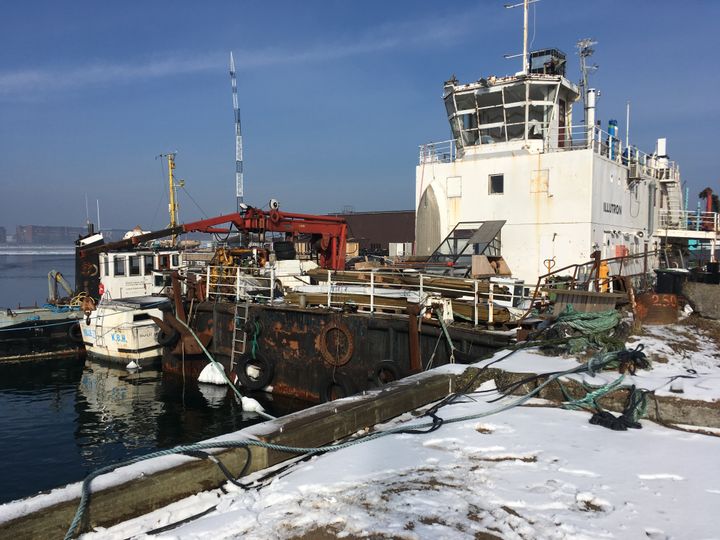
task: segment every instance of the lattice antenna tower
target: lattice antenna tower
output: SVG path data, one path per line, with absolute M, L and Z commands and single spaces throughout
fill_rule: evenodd
M 581 80 L 580 82 L 581 92 L 584 108 L 585 110 L 587 106 L 586 99 L 587 101 L 588 79 L 589 75 L 595 72 L 598 68 L 597 64 L 588 65 L 588 59 L 595 53 L 594 46 L 598 44 L 596 41 L 590 38 L 584 38 L 577 42 L 576 47 L 580 58 Z
M 241 125 L 241 120 L 238 102 L 237 85 L 235 66 L 233 54 L 234 53 L 230 52 L 230 74 L 232 90 L 232 96 L 235 127 L 236 178 L 236 188 L 237 208 L 239 212 L 243 204 L 244 192 L 243 154 L 243 147 Z

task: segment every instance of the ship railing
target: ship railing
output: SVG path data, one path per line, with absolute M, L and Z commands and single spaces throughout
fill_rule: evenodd
M 652 281 L 652 273 L 653 263 L 659 260 L 660 250 L 644 250 L 643 253 L 629 254 L 603 259 L 596 257 L 589 261 L 570 265 L 551 271 L 546 274 L 539 276 L 534 290 L 531 296 L 530 307 L 524 315 L 523 319 L 529 315 L 533 307 L 543 302 L 543 297 L 554 291 L 567 290 L 573 290 L 603 293 L 619 293 L 628 294 L 630 287 L 645 290 Z
M 497 283 L 487 279 L 476 279 L 431 275 L 419 273 L 401 274 L 405 276 L 411 276 L 416 283 L 408 282 L 394 282 L 387 279 L 400 276 L 396 272 L 370 271 L 344 271 L 339 275 L 328 269 L 325 281 L 322 285 L 326 294 L 325 303 L 328 307 L 346 307 L 350 305 L 357 309 L 371 313 L 404 311 L 408 303 L 415 303 L 425 305 L 444 299 L 456 300 L 461 304 L 471 306 L 470 315 L 463 317 L 475 325 L 482 323 L 494 323 L 495 311 L 504 307 L 513 308 L 522 305 L 525 299 L 523 283 Z
M 447 163 L 454 162 L 457 156 L 457 149 L 455 140 L 448 140 L 444 141 L 427 143 L 419 146 L 419 164 L 442 163 Z
M 677 181 L 679 177 L 679 168 L 677 163 L 666 158 L 645 153 L 632 144 L 627 148 L 617 134 L 612 134 L 597 127 L 598 126 L 576 125 L 551 127 L 546 130 L 545 151 L 571 151 L 592 148 L 594 152 L 629 168 L 629 178 L 649 177 L 662 181 Z
M 707 232 L 720 232 L 720 215 L 716 212 L 686 211 L 673 211 L 660 214 L 660 218 L 659 229 Z
M 207 266 L 204 273 L 205 297 L 211 301 L 224 301 L 238 303 L 244 302 L 265 303 L 271 303 L 279 291 L 276 285 L 275 270 L 271 268 L 269 272 L 256 268 L 248 268 L 237 266 Z

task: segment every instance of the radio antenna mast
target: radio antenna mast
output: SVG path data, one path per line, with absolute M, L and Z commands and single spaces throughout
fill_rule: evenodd
M 580 59 L 581 79 L 580 85 L 581 87 L 581 92 L 585 113 L 585 122 L 587 125 L 587 93 L 589 88 L 588 79 L 589 75 L 595 72 L 598 68 L 597 64 L 588 65 L 588 60 L 595 52 L 593 47 L 598 43 L 591 38 L 585 38 L 578 41 L 576 45 Z
M 237 208 L 239 212 L 243 203 L 244 193 L 243 156 L 243 149 L 240 112 L 238 103 L 236 75 L 234 59 L 232 51 L 230 53 L 230 74 L 232 90 L 232 96 L 235 126 L 235 137 L 236 167 L 236 188 Z
M 505 59 L 516 58 L 522 55 L 522 73 L 526 76 L 529 72 L 528 43 L 528 10 L 530 5 L 541 0 L 523 0 L 522 2 L 511 4 L 506 4 L 503 6 L 507 9 L 512 9 L 518 7 L 523 7 L 523 54 L 504 55 Z

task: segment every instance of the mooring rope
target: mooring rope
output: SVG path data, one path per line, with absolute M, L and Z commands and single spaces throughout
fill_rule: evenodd
M 317 447 L 300 447 L 281 445 L 253 439 L 231 440 L 219 442 L 201 442 L 158 451 L 144 456 L 139 456 L 121 463 L 110 465 L 94 471 L 83 480 L 80 500 L 76 513 L 64 538 L 68 540 L 72 539 L 78 526 L 82 520 L 87 508 L 90 498 L 90 484 L 96 477 L 121 467 L 130 465 L 154 458 L 176 454 L 208 449 L 245 448 L 253 446 L 275 451 L 309 456 L 341 450 L 390 435 L 411 432 L 434 427 L 438 423 L 434 420 L 430 422 L 399 426 L 370 434 L 344 443 L 334 444 Z M 456 423 L 479 419 L 506 411 L 519 406 L 527 402 L 556 380 L 564 376 L 581 373 L 588 371 L 588 366 L 584 364 L 568 370 L 552 374 L 549 378 L 527 394 L 506 404 L 484 412 L 444 420 L 443 424 Z

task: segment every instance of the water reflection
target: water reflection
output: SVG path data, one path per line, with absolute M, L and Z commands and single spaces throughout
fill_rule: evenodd
M 0 463 L 0 503 L 82 479 L 90 471 L 162 448 L 193 442 L 244 428 L 261 420 L 257 415 L 243 412 L 234 395 L 227 387 L 200 386 L 194 381 L 164 374 L 155 368 L 129 372 L 122 366 L 87 358 L 59 360 L 15 366 L 0 366 L 0 451 L 4 458 Z M 286 400 L 276 401 L 262 394 L 255 396 L 269 413 L 278 416 L 302 408 L 304 404 Z

